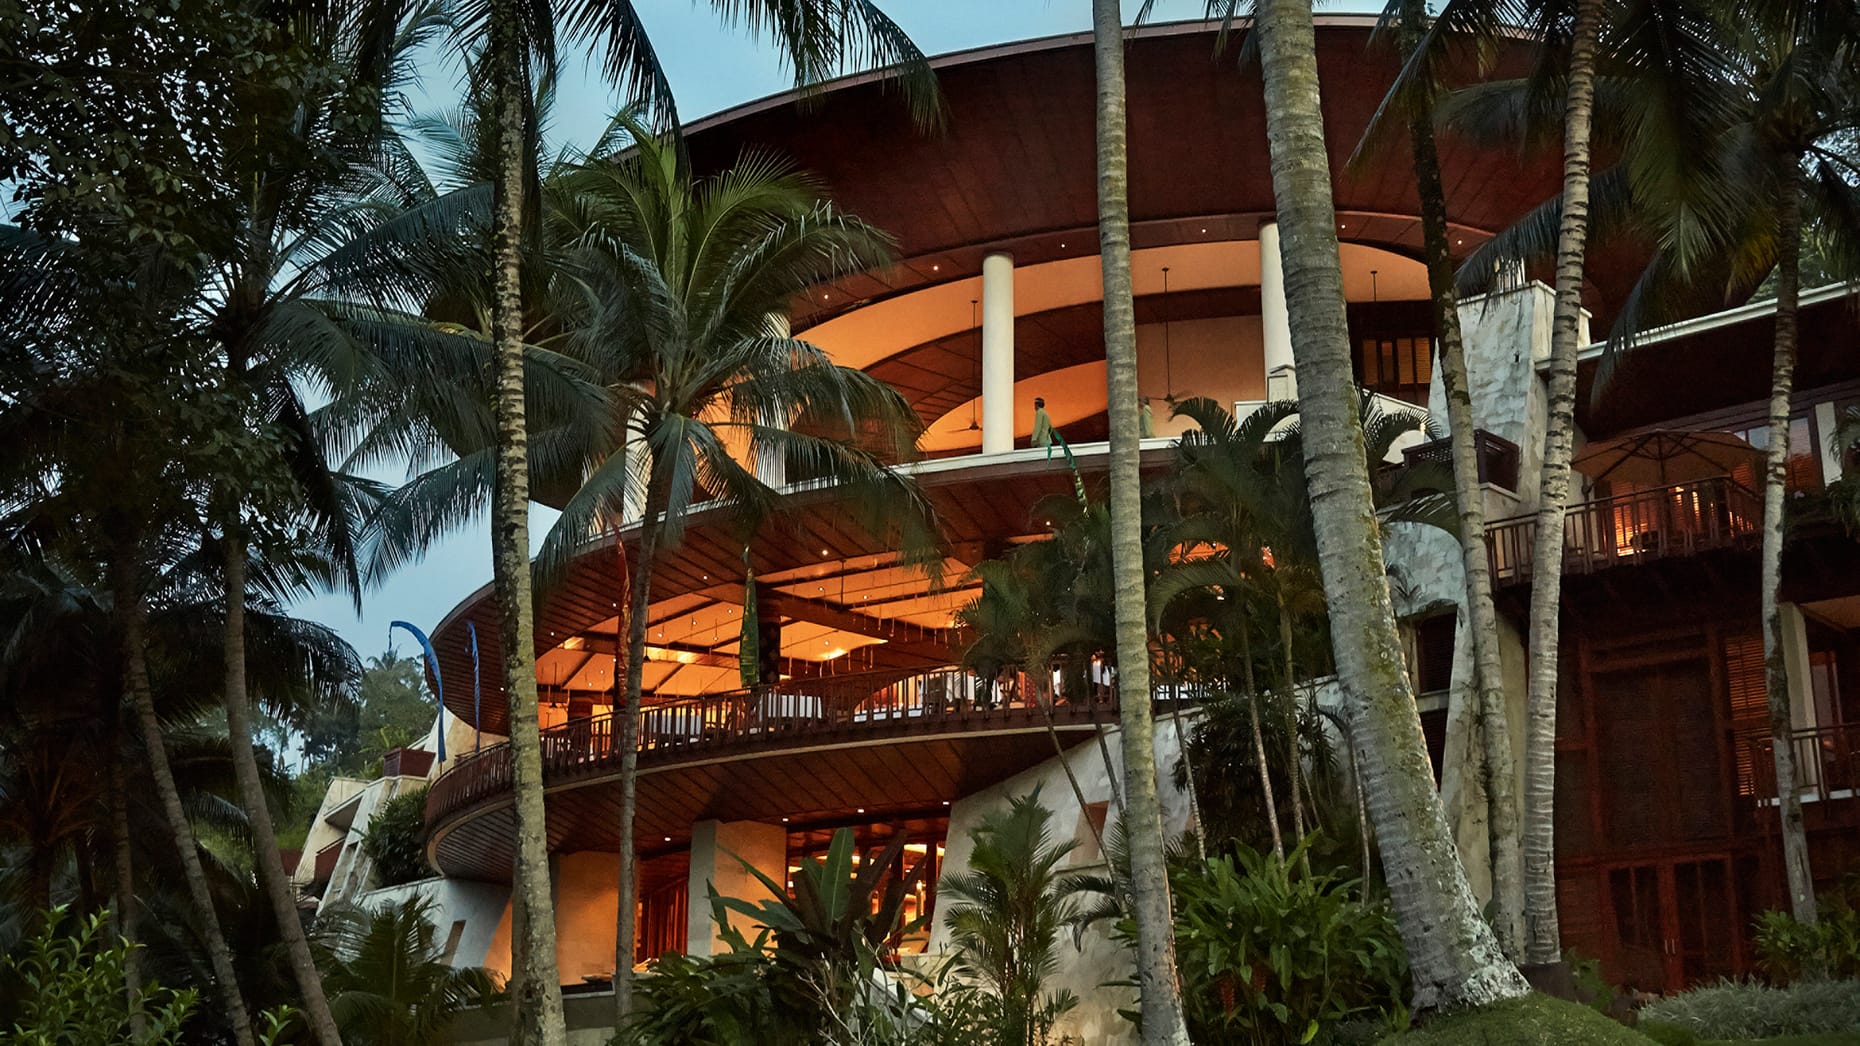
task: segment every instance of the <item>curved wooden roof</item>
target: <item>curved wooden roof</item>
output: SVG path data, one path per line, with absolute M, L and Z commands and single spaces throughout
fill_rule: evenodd
M 961 52 L 934 59 L 947 109 L 942 129 L 925 133 L 912 124 L 892 85 L 868 76 L 838 81 L 810 93 L 787 93 L 725 111 L 687 128 L 691 157 L 699 170 L 721 170 L 745 150 L 785 156 L 822 179 L 837 204 L 897 237 L 902 263 L 893 271 L 841 279 L 823 304 L 814 295 L 815 319 L 911 288 L 976 274 L 983 251 L 1008 248 L 1024 263 L 1095 254 L 1095 91 L 1090 34 L 1081 33 Z M 1135 248 L 1213 236 L 1250 239 L 1258 220 L 1274 213 L 1258 64 L 1239 65 L 1234 45 L 1217 56 L 1215 23 L 1186 22 L 1135 29 L 1128 36 L 1130 203 Z M 1418 203 L 1403 136 L 1393 137 L 1389 156 L 1350 169 L 1347 162 L 1399 65 L 1390 47 L 1371 43 L 1374 16 L 1320 16 L 1316 44 L 1337 212 L 1358 217 L 1343 239 L 1419 253 Z M 1560 189 L 1560 158 L 1478 147 L 1445 135 L 1439 144 L 1450 220 L 1470 233 L 1494 233 Z M 1638 250 L 1592 258 L 1590 306 L 1603 323 L 1627 288 L 1641 256 Z M 1521 42 L 1498 56 L 1500 74 L 1521 71 L 1529 46 Z

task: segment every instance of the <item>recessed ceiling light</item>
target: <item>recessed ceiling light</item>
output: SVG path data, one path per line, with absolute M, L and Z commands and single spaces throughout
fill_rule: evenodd
M 940 265 L 934 265 L 933 263 L 932 270 L 933 272 L 940 271 Z
M 669 835 L 664 837 L 664 842 L 669 842 L 673 839 Z
M 789 823 L 790 818 L 785 816 L 781 818 L 781 823 Z
M 865 808 L 857 808 L 856 812 L 859 814 L 865 814 Z
M 1208 229 L 1204 227 L 1199 231 L 1204 234 L 1208 232 Z
M 1064 241 L 1059 244 L 1059 247 L 1063 249 L 1067 247 L 1067 245 Z

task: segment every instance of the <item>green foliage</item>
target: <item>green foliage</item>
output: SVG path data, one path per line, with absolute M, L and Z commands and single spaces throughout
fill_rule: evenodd
M 795 875 L 793 893 L 750 866 L 770 893 L 759 901 L 711 895 L 713 915 L 727 951 L 705 959 L 669 953 L 653 961 L 653 975 L 640 982 L 643 1010 L 617 1041 L 654 1046 L 721 1046 L 751 1041 L 777 1046 L 826 1042 L 853 1044 L 936 1044 L 974 1041 L 968 1031 L 982 1004 L 953 991 L 948 1007 L 917 996 L 913 976 L 886 963 L 883 954 L 900 931 L 903 900 L 923 875 L 924 861 L 878 888 L 901 858 L 907 841 L 901 834 L 882 849 L 866 854 L 854 873 L 854 839 L 850 828 L 837 831 L 823 860 L 806 862 Z M 747 917 L 757 929 L 753 939 L 729 922 L 730 912 Z
M 1636 1026 L 1637 1030 L 1646 1037 L 1664 1046 L 1698 1046 L 1699 1039 L 1692 1031 L 1684 1027 L 1655 1020 L 1642 1019 Z
M 380 760 L 387 751 L 416 742 L 431 728 L 437 711 L 427 691 L 423 671 L 417 658 L 399 656 L 391 650 L 370 660 L 361 675 L 356 704 L 319 708 L 301 732 L 301 747 L 306 760 L 339 775 L 371 777 L 379 772 Z
M 443 961 L 428 903 L 419 898 L 412 898 L 373 912 L 350 908 L 320 913 L 318 927 L 324 985 L 344 1040 L 352 1046 L 437 1046 L 448 1041 L 447 1030 L 453 1018 L 467 1008 L 491 1002 L 498 988 L 490 973 L 474 967 L 454 968 Z
M 1606 1046 L 1648 1046 L 1648 1038 L 1584 1006 L 1533 993 L 1472 1011 L 1437 1017 L 1421 1027 L 1382 1040 L 1382 1046 Z
M 1860 981 L 1850 980 L 1800 980 L 1782 989 L 1753 982 L 1724 981 L 1649 1002 L 1641 1011 L 1641 1018 L 1687 1029 L 1702 1039 L 1761 1039 L 1781 1036 L 1853 1031 L 1860 1028 Z
M 987 1040 L 1000 1046 L 1034 1046 L 1048 1042 L 1055 1021 L 1078 1003 L 1070 992 L 1045 993 L 1044 982 L 1058 964 L 1060 930 L 1080 915 L 1077 895 L 1094 889 L 1087 877 L 1059 873 L 1058 866 L 1077 846 L 1076 840 L 1052 841 L 1050 811 L 1040 804 L 1037 791 L 1011 799 L 1008 809 L 995 811 L 971 831 L 973 847 L 967 872 L 943 878 L 939 893 L 949 905 L 946 919 L 957 954 L 953 961 L 956 971 L 978 982 L 992 998 L 996 1012 Z
M 749 945 L 729 923 L 727 913 L 735 912 L 772 931 L 777 955 L 817 976 L 829 977 L 850 991 L 844 974 L 886 948 L 894 936 L 908 929 L 900 923 L 905 898 L 926 873 L 927 856 L 887 882 L 886 877 L 903 856 L 908 837 L 899 832 L 886 847 L 864 855 L 855 872 L 853 831 L 844 827 L 835 832 L 824 859 L 804 862 L 793 877 L 793 892 L 744 861 L 744 866 L 765 886 L 770 896 L 759 901 L 714 896 L 713 905 L 719 927 L 728 938 Z
M 132 1039 L 125 997 L 124 971 L 134 948 L 126 941 L 109 938 L 107 912 L 74 920 L 68 929 L 60 929 L 65 910 L 56 908 L 46 921 L 47 927 L 0 960 L 0 980 L 19 1001 L 10 1017 L 11 1030 L 0 1038 L 20 1046 L 110 1046 L 131 1041 L 158 1046 L 182 1043 L 182 1028 L 198 1002 L 193 991 L 173 991 L 145 982 L 135 1003 L 149 1024 L 144 1037 Z
M 424 851 L 425 823 L 425 789 L 401 792 L 382 804 L 369 820 L 362 839 L 362 847 L 373 862 L 374 873 L 381 886 L 393 886 L 426 878 L 435 874 L 426 861 Z
M 1171 885 L 1175 909 L 1177 959 L 1191 1035 L 1198 1041 L 1268 1044 L 1308 1041 L 1347 1022 L 1369 1020 L 1396 1027 L 1406 1019 L 1407 959 L 1388 904 L 1364 899 L 1359 881 L 1303 871 L 1300 850 L 1283 860 L 1236 846 L 1233 852 L 1206 861 L 1178 860 L 1171 865 Z M 1135 927 L 1126 921 L 1118 928 L 1121 936 L 1133 937 Z
M 1759 964 L 1772 983 L 1787 984 L 1805 977 L 1860 978 L 1860 914 L 1843 898 L 1835 898 L 1825 904 L 1813 925 L 1801 923 L 1789 913 L 1777 910 L 1764 912 L 1758 917 L 1755 940 Z
M 728 952 L 704 959 L 670 952 L 652 962 L 652 975 L 639 981 L 640 1014 L 614 1041 L 625 1046 L 735 1046 L 751 1042 L 767 1046 L 965 1046 L 990 1041 L 1001 1017 L 996 997 L 960 984 L 924 981 L 901 969 L 887 988 L 873 982 L 853 1004 L 837 1010 L 824 1007 L 814 984 L 800 979 L 760 938 L 752 942 L 737 940 Z

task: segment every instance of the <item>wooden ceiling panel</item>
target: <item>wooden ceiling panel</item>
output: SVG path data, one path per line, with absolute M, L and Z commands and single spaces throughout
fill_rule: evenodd
M 635 842 L 643 856 L 667 854 L 688 848 L 692 823 L 709 819 L 788 823 L 796 831 L 809 824 L 883 823 L 942 811 L 946 803 L 1005 779 L 1054 755 L 1044 727 L 1029 720 L 1002 724 L 996 732 L 957 729 L 941 734 L 900 736 L 890 743 L 842 745 L 826 749 L 759 752 L 713 763 L 668 763 L 656 752 L 642 754 Z M 449 876 L 505 882 L 511 878 L 514 848 L 514 813 L 505 796 L 449 816 L 427 845 L 435 864 Z M 619 784 L 612 768 L 596 768 L 574 780 L 548 780 L 547 834 L 552 852 L 617 850 Z M 1060 709 L 1059 733 L 1066 747 L 1090 738 L 1082 716 Z

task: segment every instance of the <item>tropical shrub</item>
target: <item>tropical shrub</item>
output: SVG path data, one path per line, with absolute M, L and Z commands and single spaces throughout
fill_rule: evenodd
M 1852 1031 L 1860 1026 L 1860 980 L 1803 980 L 1782 988 L 1751 982 L 1725 981 L 1649 1002 L 1641 1011 L 1641 1019 L 1685 1029 L 1701 1039 L 1766 1039 L 1780 1036 Z
M 712 912 L 726 951 L 707 959 L 670 954 L 655 960 L 639 988 L 645 1004 L 642 1013 L 616 1040 L 655 1046 L 706 1046 L 753 1041 L 771 1046 L 823 1043 L 897 1043 L 922 1041 L 919 1034 L 936 1023 L 937 1012 L 921 1002 L 888 967 L 886 955 L 901 932 L 904 899 L 924 874 L 925 861 L 887 881 L 887 872 L 902 857 L 907 840 L 902 834 L 855 865 L 853 832 L 836 831 L 824 860 L 805 862 L 794 876 L 794 892 L 745 863 L 770 894 L 760 901 L 711 895 Z M 757 931 L 753 939 L 729 921 L 731 912 L 747 918 Z
M 1805 977 L 1860 978 L 1860 913 L 1839 899 L 1824 906 L 1816 923 L 1806 925 L 1784 911 L 1768 911 L 1758 917 L 1755 943 L 1760 967 L 1774 984 L 1787 984 Z
M 372 912 L 353 907 L 319 913 L 318 930 L 325 990 L 345 1043 L 355 1046 L 436 1046 L 447 1041 L 446 1032 L 454 1017 L 464 1009 L 492 1001 L 498 988 L 490 973 L 478 968 L 456 968 L 444 962 L 427 900 L 410 898 Z
M 1060 930 L 1079 918 L 1078 894 L 1092 890 L 1092 879 L 1059 873 L 1056 868 L 1077 845 L 1076 840 L 1052 841 L 1050 832 L 1051 812 L 1040 804 L 1037 791 L 1011 800 L 1008 808 L 991 814 L 970 833 L 973 844 L 968 871 L 943 878 L 939 893 L 950 902 L 946 919 L 956 951 L 954 970 L 980 985 L 998 1011 L 986 1040 L 1000 1046 L 1035 1046 L 1048 1042 L 1055 1021 L 1078 1003 L 1070 992 L 1046 993 L 1043 983 L 1058 963 Z
M 393 886 L 428 878 L 435 874 L 426 861 L 423 842 L 425 829 L 424 815 L 425 799 L 423 789 L 401 793 L 389 799 L 374 812 L 364 832 L 361 846 L 372 862 L 375 878 L 380 886 Z
M 110 1046 L 130 1042 L 160 1046 L 182 1043 L 182 1027 L 196 1007 L 195 992 L 169 990 L 152 983 L 143 984 L 136 1003 L 148 1025 L 142 1036 L 133 1036 L 125 992 L 124 970 L 135 947 L 127 941 L 107 935 L 107 912 L 77 920 L 70 929 L 59 929 L 65 910 L 55 908 L 44 921 L 46 927 L 0 960 L 0 979 L 5 982 L 10 1030 L 0 1040 L 25 1046 Z
M 1387 903 L 1365 898 L 1360 881 L 1305 870 L 1303 845 L 1283 860 L 1236 845 L 1231 853 L 1206 860 L 1177 860 L 1171 867 L 1178 965 L 1191 1037 L 1196 1041 L 1269 1044 L 1310 1042 L 1346 1024 L 1369 1021 L 1390 1029 L 1406 1022 L 1407 958 Z M 1121 922 L 1119 934 L 1134 937 L 1134 925 Z

